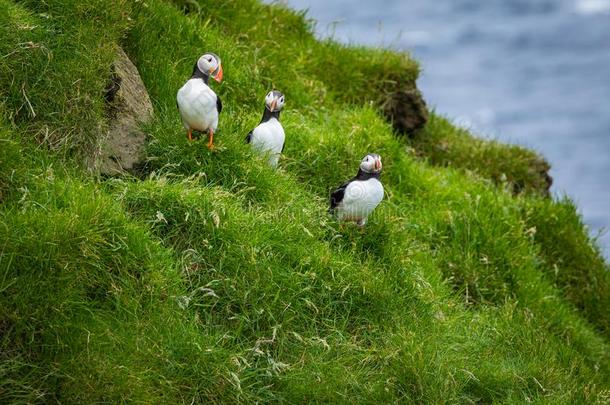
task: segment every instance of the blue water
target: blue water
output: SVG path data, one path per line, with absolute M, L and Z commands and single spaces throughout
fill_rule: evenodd
M 553 192 L 557 197 L 567 194 L 576 202 L 593 236 L 599 236 L 598 243 L 610 259 L 610 232 L 603 233 L 610 225 L 610 0 L 387 0 L 383 2 L 352 0 L 287 0 L 290 6 L 299 10 L 308 9 L 308 16 L 317 20 L 316 31 L 322 37 L 331 36 L 342 42 L 388 47 L 411 52 L 422 63 L 423 73 L 418 84 L 430 106 L 481 136 L 527 146 L 541 153 L 552 164 Z

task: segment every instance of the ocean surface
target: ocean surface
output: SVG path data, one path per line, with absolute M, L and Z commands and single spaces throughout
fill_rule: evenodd
M 553 190 L 556 199 L 566 194 L 574 200 L 606 257 L 610 258 L 610 221 L 610 0 L 388 0 L 381 2 L 353 0 L 286 0 L 287 5 L 299 10 L 307 10 L 308 17 L 317 20 L 316 31 L 320 37 L 332 37 L 341 42 L 386 47 L 409 51 L 421 62 L 423 73 L 418 83 L 430 107 L 483 137 L 524 145 L 539 152 L 552 164 Z

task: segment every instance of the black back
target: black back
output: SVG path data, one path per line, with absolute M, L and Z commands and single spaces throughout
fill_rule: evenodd
M 220 114 L 222 110 L 222 103 L 220 97 L 216 93 L 217 99 L 216 105 L 218 113 Z
M 351 179 L 341 185 L 331 193 L 330 198 L 330 204 L 329 211 L 331 214 L 334 210 L 344 198 L 345 191 L 347 187 L 354 179 Z

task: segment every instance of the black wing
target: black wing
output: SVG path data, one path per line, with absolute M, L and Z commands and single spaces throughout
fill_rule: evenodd
M 248 143 L 250 143 L 252 138 L 253 131 L 250 131 L 245 138 L 245 142 Z
M 284 142 L 282 146 L 281 154 L 282 152 L 283 154 L 285 147 L 286 143 Z
M 218 113 L 220 114 L 222 110 L 222 103 L 220 98 L 217 94 L 217 99 L 216 104 Z
M 345 191 L 348 185 L 351 181 L 351 180 L 344 183 L 331 193 L 330 198 L 330 205 L 329 212 L 333 212 L 334 210 L 343 199 L 344 197 Z

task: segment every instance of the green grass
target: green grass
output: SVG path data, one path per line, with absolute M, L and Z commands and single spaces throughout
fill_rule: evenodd
M 436 115 L 418 137 L 410 141 L 396 137 L 378 109 L 383 92 L 398 86 L 414 86 L 419 67 L 407 55 L 316 41 L 304 16 L 278 6 L 264 6 L 255 1 L 201 2 L 22 1 L 0 0 L 0 97 L 0 402 L 228 402 L 354 402 L 605 403 L 610 396 L 610 272 L 570 200 L 548 200 L 534 193 L 512 193 L 540 187 L 529 165 L 536 154 L 522 149 L 479 140 Z M 107 124 L 102 95 L 117 46 L 123 46 L 137 66 L 154 103 L 156 117 L 148 126 L 147 162 L 142 178 L 101 179 L 85 171 L 83 161 Z M 188 143 L 175 108 L 175 95 L 197 56 L 209 49 L 222 56 L 226 80 L 215 87 L 225 102 L 215 152 L 209 152 L 202 142 Z M 344 231 L 326 214 L 328 191 L 354 173 L 358 160 L 371 150 L 383 155 L 386 198 L 363 233 L 348 226 Z M 250 153 L 242 138 L 259 120 L 264 94 L 274 85 L 286 94 L 287 107 L 282 119 L 289 140 L 278 172 Z
M 492 183 L 516 193 L 523 192 L 548 196 L 552 180 L 548 174 L 550 166 L 543 158 L 533 151 L 514 145 L 507 145 L 474 137 L 464 129 L 453 126 L 449 120 L 432 113 L 428 124 L 411 142 L 411 146 L 416 150 L 419 156 L 426 159 L 429 163 L 445 167 L 449 166 L 461 169 L 466 173 L 490 180 Z

